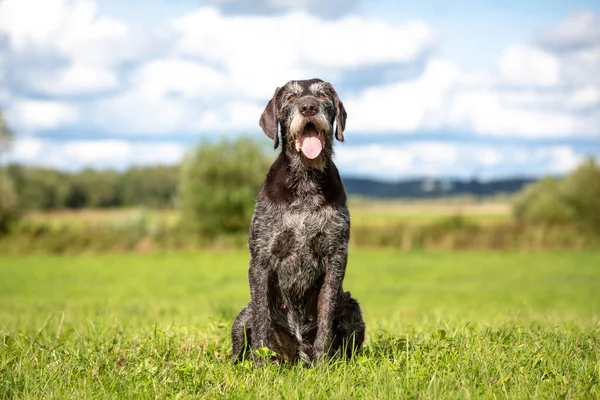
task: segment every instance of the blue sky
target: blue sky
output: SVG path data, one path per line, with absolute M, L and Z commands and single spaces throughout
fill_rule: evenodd
M 88 167 L 122 169 L 132 165 L 174 164 L 201 138 L 217 139 L 246 133 L 270 145 L 256 122 L 274 89 L 289 80 L 317 77 L 333 82 L 348 111 L 346 143 L 336 145 L 336 163 L 345 176 L 365 176 L 389 180 L 420 176 L 493 178 L 568 173 L 588 154 L 600 159 L 600 36 L 600 3 L 596 1 L 504 1 L 418 2 L 339 0 L 255 0 L 158 0 L 136 1 L 110 0 L 4 0 L 0 2 L 0 106 L 17 135 L 4 161 L 47 166 L 70 170 Z

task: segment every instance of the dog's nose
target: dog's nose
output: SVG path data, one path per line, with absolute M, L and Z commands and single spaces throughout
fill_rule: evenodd
M 316 114 L 318 110 L 318 106 L 317 102 L 311 99 L 306 99 L 300 106 L 300 111 L 302 115 L 307 116 L 312 116 Z

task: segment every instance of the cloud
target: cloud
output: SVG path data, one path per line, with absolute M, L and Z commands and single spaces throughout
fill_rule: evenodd
M 600 45 L 600 15 L 590 11 L 577 11 L 570 14 L 556 26 L 544 32 L 539 35 L 539 42 L 543 45 L 550 48 L 558 50 L 572 50 L 581 48 L 597 46 Z
M 562 60 L 562 73 L 563 79 L 567 84 L 580 86 L 593 84 L 600 88 L 600 76 L 597 72 L 600 68 L 600 14 L 590 11 L 577 11 L 570 14 L 560 23 L 540 34 L 537 41 L 541 47 L 558 55 Z
M 239 14 L 266 15 L 282 13 L 294 10 L 304 10 L 316 15 L 324 17 L 337 17 L 352 11 L 358 3 L 358 0 L 255 0 L 251 2 L 240 0 L 205 0 L 205 4 L 210 4 L 220 8 L 225 14 Z
M 514 144 L 491 145 L 454 142 L 424 141 L 409 141 L 398 144 L 337 145 L 335 157 L 336 163 L 343 176 L 358 176 L 389 180 L 431 176 L 467 178 L 477 177 L 484 179 L 495 177 L 534 176 L 540 173 L 564 174 L 575 168 L 586 156 L 591 155 L 600 160 L 600 148 L 585 151 L 566 145 L 545 145 L 530 147 Z M 101 168 L 124 169 L 130 166 L 161 165 L 176 165 L 186 151 L 185 145 L 171 141 L 159 141 L 153 142 L 118 140 L 73 140 L 65 142 L 31 137 L 17 138 L 5 158 L 5 162 L 17 162 L 28 165 L 37 165 L 65 170 L 80 170 L 84 168 Z
M 554 138 L 574 136 L 584 137 L 599 135 L 600 128 L 594 124 L 594 117 L 588 118 L 561 107 L 546 107 L 542 94 L 533 94 L 528 100 L 527 93 L 518 92 L 506 92 L 501 89 L 480 89 L 459 91 L 453 97 L 449 105 L 450 122 L 455 126 L 475 132 L 481 136 L 501 136 L 531 138 Z
M 41 92 L 54 95 L 85 94 L 114 89 L 118 88 L 119 78 L 115 71 L 108 69 L 91 66 L 86 66 L 70 65 L 64 69 L 57 71 L 52 75 L 35 80 L 35 85 Z
M 585 158 L 585 154 L 565 145 L 549 145 L 530 148 L 514 144 L 506 145 L 467 144 L 430 141 L 422 142 L 406 142 L 402 144 L 386 145 L 375 144 L 356 146 L 339 146 L 336 150 L 336 164 L 345 176 L 366 176 L 392 180 L 403 178 L 430 176 L 439 176 L 469 178 L 473 177 L 486 178 L 493 177 L 534 176 L 541 173 L 564 174 L 572 170 Z M 595 157 L 600 158 L 600 149 L 596 149 Z
M 166 141 L 149 143 L 120 140 L 78 140 L 64 142 L 32 138 L 16 139 L 6 158 L 8 162 L 17 162 L 30 165 L 37 165 L 56 168 L 63 170 L 76 170 L 90 167 L 97 168 L 123 169 L 132 165 L 138 166 L 162 164 L 167 165 L 175 165 L 180 161 L 185 151 L 185 147 L 180 144 Z
M 420 129 L 431 129 L 440 127 L 447 118 L 444 116 L 445 110 L 449 105 L 449 97 L 451 88 L 455 85 L 459 77 L 459 69 L 453 63 L 443 60 L 434 59 L 429 61 L 422 75 L 413 81 L 405 81 L 366 89 L 356 96 L 343 100 L 349 115 L 348 129 L 363 131 L 402 132 L 413 132 Z
M 173 132 L 197 133 L 215 131 L 240 131 L 257 130 L 257 119 L 275 88 L 294 78 L 320 76 L 327 70 L 336 75 L 345 69 L 377 65 L 381 63 L 409 63 L 422 56 L 433 42 L 435 35 L 424 25 L 416 22 L 396 26 L 391 24 L 351 17 L 336 21 L 328 21 L 300 12 L 267 18 L 252 16 L 227 17 L 210 8 L 204 8 L 173 21 L 171 25 L 176 35 L 170 57 L 158 58 L 139 66 L 132 74 L 131 84 L 127 90 L 98 101 L 91 111 L 94 122 L 106 130 L 157 135 Z M 322 37 L 339 37 L 345 34 L 352 37 L 338 43 L 332 52 L 330 42 L 322 41 Z
M 228 76 L 222 72 L 197 62 L 188 61 L 181 59 L 172 58 L 154 60 L 143 65 L 135 72 L 131 88 L 121 94 L 98 101 L 93 107 L 94 123 L 111 132 L 117 132 L 151 134 L 163 134 L 167 132 L 177 132 L 196 133 L 199 128 L 197 121 L 210 116 L 210 103 L 218 104 L 227 100 L 224 96 L 231 96 L 232 92 L 229 86 Z M 225 119 L 230 129 L 235 126 L 230 119 Z
M 177 53 L 218 67 L 229 75 L 231 87 L 236 90 L 238 95 L 263 98 L 270 95 L 276 86 L 292 79 L 311 78 L 315 76 L 337 76 L 347 69 L 394 63 L 401 64 L 413 62 L 423 56 L 435 42 L 435 35 L 427 26 L 419 22 L 396 24 L 350 16 L 334 21 L 323 20 L 301 11 L 273 17 L 226 17 L 214 9 L 204 8 L 173 21 L 172 27 L 179 36 L 174 47 Z
M 513 44 L 505 48 L 499 58 L 498 65 L 499 73 L 501 81 L 509 85 L 526 86 L 550 87 L 558 85 L 560 81 L 561 64 L 559 58 L 552 54 L 536 48 L 519 44 Z
M 600 73 L 600 47 L 582 47 L 570 52 L 558 51 L 529 44 L 512 43 L 499 54 L 495 63 L 487 70 L 475 72 L 461 71 L 457 65 L 448 60 L 429 58 L 421 74 L 414 79 L 371 86 L 345 100 L 349 114 L 348 129 L 356 129 L 362 132 L 379 132 L 393 135 L 429 131 L 444 131 L 463 132 L 483 136 L 536 138 L 600 137 Z
M 69 95 L 86 94 L 117 88 L 119 81 L 119 77 L 115 69 L 122 62 L 133 59 L 140 54 L 136 43 L 132 38 L 130 28 L 122 21 L 98 15 L 97 3 L 90 0 L 45 0 L 41 2 L 34 0 L 5 0 L 0 3 L 0 36 L 5 38 L 5 52 L 10 56 L 11 62 L 7 69 L 7 74 L 16 87 L 24 88 L 29 92 L 54 95 Z
M 17 129 L 28 131 L 44 130 L 75 123 L 78 119 L 78 114 L 76 109 L 69 105 L 61 102 L 53 101 L 31 100 L 20 100 L 13 103 L 8 110 L 7 115 L 10 122 L 14 124 Z
M 407 146 L 339 147 L 339 160 L 349 172 L 372 174 L 468 174 L 481 170 L 502 174 L 513 171 L 562 171 L 572 167 L 581 154 L 570 147 L 545 147 L 537 152 L 516 147 L 470 146 L 417 140 L 424 132 L 435 138 L 448 132 L 468 138 L 495 137 L 544 141 L 550 137 L 566 143 L 573 138 L 600 138 L 600 46 L 597 36 L 598 14 L 589 12 L 574 13 L 530 42 L 510 42 L 487 67 L 478 71 L 461 70 L 460 60 L 442 59 L 444 45 L 432 28 L 419 21 L 397 21 L 368 18 L 347 11 L 328 19 L 341 3 L 336 1 L 318 3 L 331 11 L 319 14 L 312 11 L 317 2 L 265 0 L 252 4 L 256 9 L 232 13 L 230 8 L 242 6 L 240 0 L 215 0 L 160 25 L 141 26 L 100 13 L 94 0 L 0 0 L 0 102 L 19 137 L 23 134 L 63 136 L 77 130 L 81 136 L 93 132 L 123 139 L 114 142 L 94 141 L 54 142 L 31 137 L 13 153 L 26 160 L 45 162 L 68 167 L 72 165 L 123 165 L 182 154 L 183 149 L 167 137 L 249 133 L 260 134 L 257 120 L 276 87 L 291 79 L 320 77 L 334 83 L 349 113 L 347 128 L 349 143 L 353 134 L 384 133 L 393 136 L 410 136 L 416 140 Z M 164 138 L 165 147 L 143 147 L 140 137 Z

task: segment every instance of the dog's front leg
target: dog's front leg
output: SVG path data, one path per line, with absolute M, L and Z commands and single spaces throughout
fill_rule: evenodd
M 269 269 L 267 265 L 259 262 L 253 257 L 250 264 L 249 273 L 249 282 L 251 290 L 252 317 L 251 322 L 252 330 L 251 357 L 256 361 L 254 350 L 258 349 L 264 346 L 271 348 L 270 338 L 269 336 L 271 320 L 268 304 Z
M 313 360 L 317 361 L 325 354 L 329 351 L 332 341 L 333 322 L 345 272 L 347 260 L 347 249 L 344 250 L 328 258 L 325 264 L 326 268 L 324 281 L 318 296 L 317 323 L 317 333 L 313 347 Z

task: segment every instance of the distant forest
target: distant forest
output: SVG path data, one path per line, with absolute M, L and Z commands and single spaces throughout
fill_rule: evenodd
M 175 207 L 178 196 L 179 167 L 171 166 L 136 167 L 120 172 L 112 170 L 93 170 L 89 169 L 78 172 L 66 172 L 52 169 L 17 165 L 11 165 L 5 168 L 12 181 L 21 208 L 26 209 L 101 208 L 126 206 Z M 359 196 L 371 198 L 394 198 L 417 199 L 470 195 L 480 197 L 494 196 L 500 194 L 513 194 L 535 179 L 501 179 L 488 181 L 449 179 L 434 179 L 428 178 L 404 180 L 396 182 L 386 182 L 369 179 L 343 177 L 346 192 L 351 196 Z
M 351 195 L 357 195 L 376 198 L 416 198 L 421 199 L 468 195 L 480 197 L 486 197 L 504 194 L 511 194 L 519 191 L 528 184 L 536 180 L 526 178 L 500 179 L 485 181 L 481 181 L 474 179 L 465 180 L 455 179 L 439 179 L 427 178 L 404 180 L 393 182 L 385 182 L 369 179 L 351 178 L 342 178 L 346 191 Z

